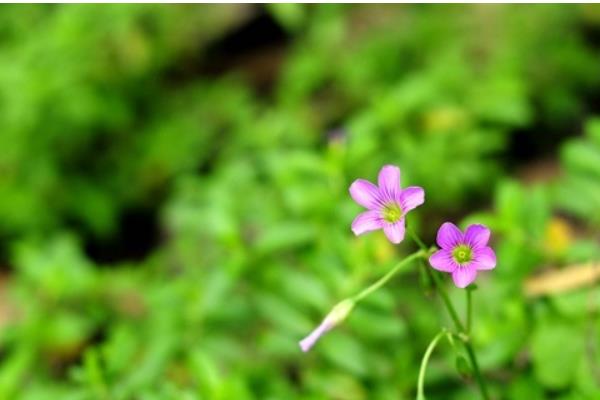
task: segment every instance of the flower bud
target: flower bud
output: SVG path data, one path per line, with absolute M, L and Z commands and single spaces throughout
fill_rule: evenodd
M 345 320 L 354 307 L 355 303 L 352 299 L 346 299 L 336 305 L 325 318 L 318 327 L 314 330 L 305 338 L 299 342 L 302 351 L 307 352 L 316 342 L 322 335 Z

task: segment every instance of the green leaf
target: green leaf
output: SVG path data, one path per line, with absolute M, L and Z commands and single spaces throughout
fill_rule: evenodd
M 266 229 L 257 241 L 256 246 L 256 251 L 260 254 L 267 254 L 284 250 L 292 249 L 312 241 L 315 236 L 315 231 L 311 225 L 300 222 L 287 222 Z
M 600 118 L 595 117 L 586 121 L 584 129 L 586 136 L 590 138 L 596 146 L 600 147 Z
M 291 31 L 295 31 L 301 27 L 306 17 L 306 12 L 305 5 L 301 4 L 294 4 L 290 3 L 286 4 L 280 3 L 267 4 L 267 9 L 277 20 L 282 25 L 287 29 Z
M 573 382 L 577 368 L 583 355 L 584 346 L 583 342 L 583 338 L 576 324 L 570 323 L 565 321 L 549 319 L 537 325 L 531 339 L 531 351 L 535 376 L 542 384 L 548 388 L 558 390 L 566 388 Z
M 353 374 L 360 376 L 368 375 L 369 368 L 362 344 L 355 338 L 345 333 L 337 331 L 332 331 L 323 338 L 319 344 L 325 357 L 337 366 Z

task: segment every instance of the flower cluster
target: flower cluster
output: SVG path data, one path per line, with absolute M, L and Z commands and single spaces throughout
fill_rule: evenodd
M 415 185 L 402 189 L 400 182 L 401 173 L 398 167 L 386 164 L 379 172 L 377 185 L 363 179 L 354 180 L 349 189 L 350 194 L 354 201 L 367 209 L 356 217 L 352 223 L 351 228 L 355 235 L 382 229 L 389 241 L 395 244 L 401 243 L 405 235 L 406 214 L 424 203 L 425 199 L 424 189 Z M 485 226 L 478 224 L 468 226 L 464 233 L 451 222 L 445 222 L 439 229 L 437 235 L 437 244 L 441 248 L 431 255 L 429 262 L 434 269 L 451 274 L 455 285 L 460 288 L 465 288 L 475 280 L 479 271 L 493 269 L 496 265 L 496 255 L 488 244 L 490 237 L 490 230 Z M 355 301 L 345 300 L 337 305 L 314 331 L 299 343 L 303 351 L 308 351 L 322 335 L 344 320 L 355 305 Z

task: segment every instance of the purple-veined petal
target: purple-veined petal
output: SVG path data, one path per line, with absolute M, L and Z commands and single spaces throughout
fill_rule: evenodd
M 384 224 L 383 229 L 386 236 L 392 243 L 397 244 L 401 242 L 404 238 L 405 234 L 405 222 L 404 217 L 398 221 L 392 224 Z
M 460 288 L 464 288 L 474 281 L 477 275 L 477 269 L 472 266 L 463 266 L 458 268 L 452 273 L 452 277 L 454 282 L 456 286 Z
M 459 268 L 457 264 L 453 259 L 451 252 L 448 250 L 441 249 L 436 252 L 429 258 L 429 262 L 433 268 L 440 271 L 452 273 L 458 268 Z
M 363 179 L 356 179 L 351 185 L 349 189 L 352 198 L 360 205 L 366 208 L 371 209 L 376 209 L 379 205 L 379 201 L 380 197 L 379 190 L 375 185 L 370 182 Z
M 440 247 L 444 249 L 451 250 L 457 245 L 461 243 L 463 239 L 463 235 L 461 231 L 453 223 L 449 222 L 444 222 L 439 229 L 437 235 L 437 242 Z
M 359 235 L 364 233 L 382 228 L 384 224 L 381 218 L 379 211 L 374 210 L 370 210 L 361 213 L 356 217 L 352 223 L 351 228 L 355 235 Z
M 299 344 L 303 352 L 309 351 L 314 345 L 319 338 L 325 333 L 332 328 L 331 324 L 327 321 L 323 321 L 316 329 L 312 331 L 309 335 L 299 342 Z
M 479 270 L 490 270 L 496 268 L 496 256 L 494 251 L 489 247 L 482 247 L 474 250 L 474 258 L 472 264 Z
M 489 240 L 490 236 L 490 230 L 483 225 L 478 224 L 474 224 L 467 227 L 464 237 L 465 243 L 469 245 L 472 249 L 476 249 L 481 248 L 486 246 Z
M 420 187 L 415 186 L 411 186 L 406 188 L 402 190 L 399 196 L 399 200 L 403 211 L 405 213 L 419 206 L 424 203 L 425 197 L 424 189 Z
M 389 165 L 384 165 L 380 171 L 378 177 L 378 182 L 379 188 L 386 200 L 395 200 L 400 193 L 400 170 L 397 166 Z

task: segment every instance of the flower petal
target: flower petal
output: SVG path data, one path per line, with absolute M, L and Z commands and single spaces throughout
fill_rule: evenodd
M 312 331 L 309 335 L 299 342 L 299 344 L 303 352 L 306 352 L 310 350 L 321 336 L 329 330 L 331 329 L 331 325 L 323 321 L 316 329 Z
M 478 270 L 490 270 L 496 268 L 496 256 L 494 251 L 489 247 L 482 247 L 484 248 L 479 248 L 474 251 L 474 258 L 472 263 L 476 268 Z
M 380 171 L 378 177 L 378 182 L 379 188 L 386 200 L 395 200 L 400 193 L 400 170 L 397 166 L 389 165 L 384 165 Z
M 463 235 L 461 231 L 453 223 L 449 222 L 444 222 L 439 229 L 437 235 L 437 242 L 440 247 L 444 249 L 451 250 L 457 245 L 461 243 L 463 239 Z
M 490 230 L 486 226 L 479 224 L 474 224 L 467 227 L 464 237 L 465 243 L 469 245 L 471 248 L 476 249 L 481 248 L 486 246 L 489 240 L 490 236 Z
M 452 277 L 454 282 L 456 286 L 460 288 L 464 288 L 474 281 L 477 275 L 477 269 L 472 266 L 464 266 L 458 268 L 452 273 Z
M 458 267 L 457 263 L 453 260 L 451 252 L 443 249 L 436 252 L 429 258 L 429 262 L 433 268 L 440 271 L 447 272 L 451 273 L 455 271 Z
M 404 238 L 405 234 L 405 222 L 404 218 L 403 218 L 393 224 L 384 224 L 383 228 L 384 232 L 387 237 L 392 243 L 397 244 L 401 242 Z
M 405 213 L 419 206 L 424 203 L 424 198 L 425 194 L 423 188 L 415 186 L 411 186 L 406 188 L 402 190 L 399 196 L 399 200 L 403 211 Z
M 363 179 L 358 179 L 353 182 L 350 187 L 349 190 L 351 197 L 359 204 L 369 209 L 374 209 L 378 207 L 380 198 L 379 189 L 375 185 L 370 182 Z
M 384 224 L 381 218 L 379 211 L 371 210 L 360 213 L 352 223 L 351 228 L 355 235 L 359 235 L 364 233 L 382 228 Z

